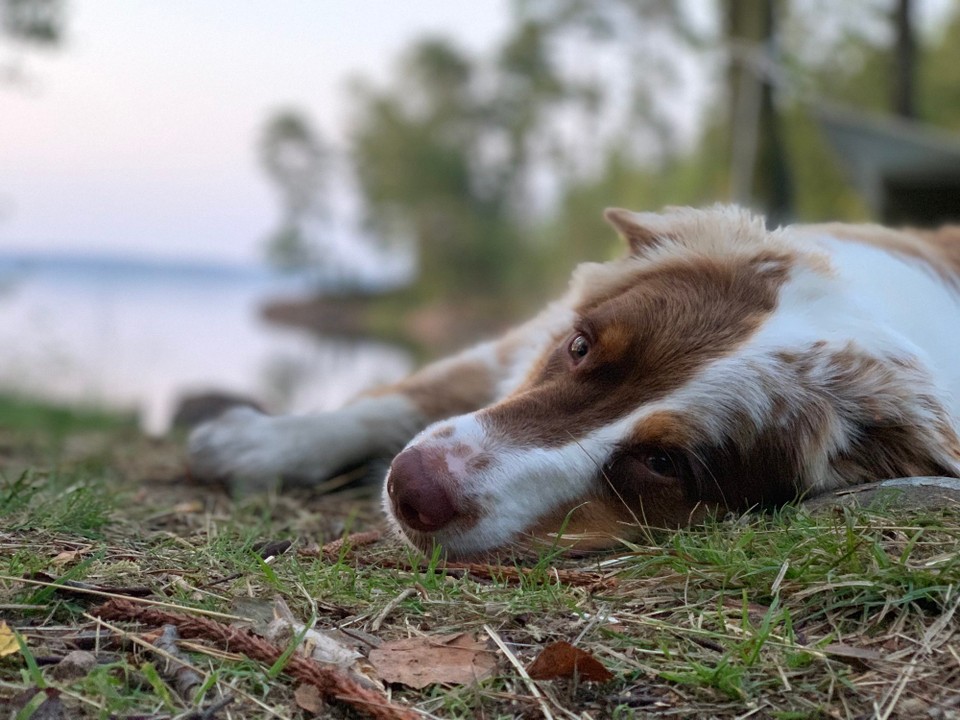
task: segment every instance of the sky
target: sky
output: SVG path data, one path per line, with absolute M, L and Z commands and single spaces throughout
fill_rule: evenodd
M 276 108 L 295 107 L 306 111 L 329 142 L 342 143 L 348 127 L 350 110 L 348 82 L 355 75 L 386 81 L 399 52 L 420 34 L 441 33 L 476 51 L 488 48 L 507 32 L 510 0 L 277 0 L 268 3 L 249 0 L 69 0 L 65 42 L 58 50 L 18 54 L 0 39 L 0 62 L 20 61 L 30 80 L 25 84 L 0 84 L 0 250 L 48 250 L 253 263 L 262 257 L 262 240 L 276 224 L 279 204 L 257 162 L 256 141 L 266 119 Z

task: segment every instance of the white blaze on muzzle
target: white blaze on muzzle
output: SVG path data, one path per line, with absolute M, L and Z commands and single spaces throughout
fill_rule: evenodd
M 625 418 L 563 445 L 547 448 L 514 446 L 486 431 L 481 413 L 475 413 L 439 423 L 420 433 L 394 461 L 388 474 L 384 492 L 384 508 L 404 534 L 418 546 L 435 541 L 457 556 L 508 545 L 530 531 L 542 517 L 573 506 L 595 493 L 597 477 L 622 438 L 629 432 L 637 418 Z

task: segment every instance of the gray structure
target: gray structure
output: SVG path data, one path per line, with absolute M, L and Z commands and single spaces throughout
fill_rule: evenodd
M 823 131 L 848 173 L 855 188 L 862 194 L 875 217 L 884 224 L 929 227 L 960 220 L 960 136 L 929 125 L 896 117 L 873 114 L 836 107 L 820 107 L 815 112 Z

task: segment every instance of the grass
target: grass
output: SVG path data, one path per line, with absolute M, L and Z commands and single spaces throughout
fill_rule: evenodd
M 37 433 L 50 439 L 57 440 L 72 432 L 98 430 L 114 430 L 118 428 L 131 426 L 134 419 L 130 416 L 120 415 L 93 407 L 67 407 L 8 394 L 0 394 L 0 427 L 15 429 L 21 433 Z
M 56 665 L 95 625 L 88 612 L 104 598 L 23 580 L 80 582 L 94 588 L 143 588 L 186 613 L 201 610 L 252 618 L 260 631 L 272 615 L 274 598 L 282 597 L 300 620 L 375 636 L 373 641 L 466 631 L 485 639 L 487 625 L 524 666 L 548 643 L 564 639 L 591 653 L 616 676 L 605 685 L 569 680 L 539 681 L 541 700 L 499 650 L 497 676 L 474 685 L 392 687 L 392 700 L 433 717 L 527 718 L 544 716 L 590 718 L 839 718 L 956 717 L 960 707 L 960 508 L 908 512 L 892 503 L 875 509 L 836 509 L 814 515 L 792 508 L 773 515 L 715 520 L 700 528 L 653 535 L 644 543 L 578 561 L 547 552 L 517 584 L 505 569 L 491 579 L 446 568 L 438 554 L 414 570 L 395 569 L 420 560 L 388 539 L 318 557 L 312 548 L 379 522 L 375 499 L 362 491 L 318 498 L 305 493 L 232 500 L 218 488 L 196 486 L 184 478 L 177 444 L 145 440 L 121 420 L 72 414 L 68 424 L 33 422 L 0 437 L 0 615 L 23 638 L 24 650 L 0 657 L 0 704 L 45 686 L 69 709 L 68 718 L 181 718 L 201 703 L 181 700 L 161 657 L 144 649 L 146 628 L 112 622 L 119 633 L 95 648 L 99 664 L 76 677 L 60 677 Z M 258 663 L 211 642 L 191 641 L 180 648 L 202 679 L 201 694 L 207 705 L 228 694 L 235 700 L 214 718 L 313 717 L 298 706 L 284 662 Z M 558 581 L 556 567 L 600 574 L 606 581 L 591 588 Z M 267 563 L 258 551 L 261 542 L 293 540 L 291 549 Z M 13 717 L 46 717 L 39 698 Z M 339 703 L 330 703 L 325 717 L 360 717 Z M 42 417 L 20 403 L 20 418 Z M 403 597 L 391 613 L 379 618 L 395 599 Z

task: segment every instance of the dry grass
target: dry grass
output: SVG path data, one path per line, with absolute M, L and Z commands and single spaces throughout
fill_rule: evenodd
M 93 639 L 98 623 L 91 612 L 112 590 L 137 591 L 162 610 L 261 632 L 279 595 L 298 617 L 354 634 L 366 648 L 396 638 L 467 631 L 486 639 L 499 660 L 495 677 L 473 685 L 388 688 L 390 702 L 428 717 L 552 718 L 960 718 L 960 508 L 919 511 L 837 509 L 812 516 L 792 509 L 777 516 L 720 520 L 691 531 L 653 535 L 647 543 L 576 561 L 548 555 L 527 566 L 445 568 L 437 557 L 425 563 L 390 540 L 319 549 L 347 532 L 377 528 L 380 519 L 369 491 L 358 490 L 322 497 L 305 493 L 233 501 L 220 489 L 194 485 L 184 477 L 177 444 L 144 440 L 126 427 L 64 432 L 52 443 L 38 431 L 0 434 L 0 614 L 25 642 L 27 650 L 0 657 L 0 706 L 42 687 L 55 689 L 9 717 L 26 717 L 52 695 L 66 708 L 60 717 L 38 709 L 34 717 L 201 718 L 314 717 L 294 700 L 295 684 L 281 663 L 266 664 L 208 637 L 181 641 L 179 651 L 201 678 L 199 696 L 181 699 L 149 640 L 152 628 L 112 621 Z M 569 680 L 533 681 L 523 671 L 542 648 L 561 639 L 589 652 L 615 675 L 606 685 Z M 98 664 L 74 677 L 61 677 L 62 658 L 78 646 L 95 653 Z M 322 712 L 323 717 L 362 717 L 346 703 L 331 701 Z M 263 543 L 293 541 L 287 551 L 264 560 Z

